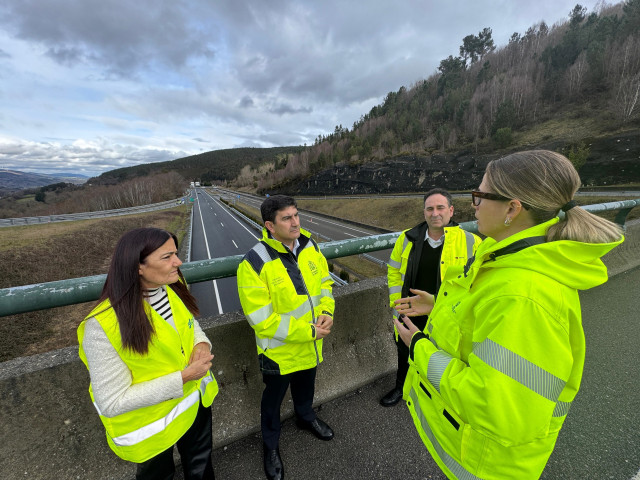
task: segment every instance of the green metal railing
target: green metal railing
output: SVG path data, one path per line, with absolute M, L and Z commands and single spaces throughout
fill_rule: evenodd
M 0 289 L 0 317 L 33 311 L 93 301 L 98 299 L 107 275 L 92 276 L 37 284 Z M 400 233 L 395 232 L 351 239 L 322 243 L 319 247 L 327 259 L 356 255 L 392 248 Z M 181 269 L 188 283 L 196 283 L 234 276 L 243 255 L 232 256 L 191 262 L 183 264 Z M 593 213 L 609 211 L 618 211 L 614 221 L 624 227 L 628 213 L 634 208 L 640 205 L 640 198 L 585 206 L 582 208 Z M 476 233 L 477 229 L 476 222 L 465 222 L 460 224 L 463 229 Z

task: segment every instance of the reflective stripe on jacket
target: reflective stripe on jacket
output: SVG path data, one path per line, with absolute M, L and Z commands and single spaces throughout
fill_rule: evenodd
M 200 402 L 206 407 L 211 405 L 218 391 L 218 384 L 210 372 L 200 380 L 189 381 L 183 385 L 183 396 L 111 417 L 104 417 L 95 403 L 91 386 L 89 392 L 104 425 L 109 446 L 122 459 L 138 463 L 144 462 L 175 444 L 193 423 Z M 78 327 L 79 356 L 88 369 L 87 360 L 83 350 L 84 329 L 86 320 L 94 316 L 103 329 L 113 347 L 131 371 L 133 385 L 184 369 L 188 364 L 194 345 L 193 315 L 171 288 L 166 288 L 176 330 L 145 302 L 145 308 L 155 330 L 147 355 L 142 355 L 123 348 L 119 326 L 115 313 L 108 299 L 98 305 Z
M 332 293 L 333 281 L 329 274 L 327 262 L 308 232 L 301 229 L 297 258 L 280 242 L 268 236 L 267 230 L 263 228 L 263 238 L 245 256 L 238 268 L 237 275 L 238 293 L 245 316 L 255 332 L 257 350 L 261 360 L 262 372 L 282 375 L 315 367 L 322 361 L 322 339 L 316 341 L 314 325 L 318 316 L 323 314 L 333 316 L 335 302 Z
M 403 231 L 395 243 L 388 265 L 387 275 L 388 279 L 389 299 L 390 306 L 393 310 L 393 316 L 397 319 L 397 313 L 394 307 L 394 301 L 410 294 L 408 290 L 409 284 L 405 285 L 407 271 L 410 262 L 417 268 L 417 257 L 413 246 L 417 243 L 422 244 L 418 239 L 423 239 L 428 225 L 424 222 L 411 229 Z M 474 254 L 481 241 L 479 237 L 456 226 L 445 227 L 445 234 L 440 263 L 440 278 L 443 279 L 447 269 L 453 265 L 465 265 Z
M 559 220 L 555 219 L 521 232 L 498 243 L 489 238 L 480 245 L 474 261 L 467 269 L 456 267 L 449 269 L 424 332 L 416 332 L 410 346 L 410 368 L 404 387 L 404 396 L 421 437 L 433 457 L 449 478 L 470 479 L 534 479 L 540 476 L 553 449 L 560 429 L 580 385 L 585 355 L 585 346 L 578 291 L 604 283 L 607 279 L 606 267 L 599 258 L 622 241 L 606 244 L 586 244 L 574 241 L 543 241 L 548 227 Z

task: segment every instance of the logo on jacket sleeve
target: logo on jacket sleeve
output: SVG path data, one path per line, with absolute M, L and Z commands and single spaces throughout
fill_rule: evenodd
M 193 328 L 194 323 L 194 319 L 193 317 L 189 319 L 188 323 L 188 327 L 189 329 Z
M 312 275 L 316 275 L 318 272 L 318 270 L 315 264 L 310 259 L 308 262 L 308 266 L 310 271 L 312 274 Z

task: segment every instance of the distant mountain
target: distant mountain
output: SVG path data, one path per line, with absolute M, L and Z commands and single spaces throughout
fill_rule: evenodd
M 70 173 L 64 173 L 53 175 L 48 175 L 4 169 L 0 169 L 0 189 L 11 190 L 17 190 L 40 187 L 61 182 L 79 184 L 85 183 L 88 177 L 82 175 Z

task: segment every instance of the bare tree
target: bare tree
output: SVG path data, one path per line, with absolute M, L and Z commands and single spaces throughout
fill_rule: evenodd
M 616 73 L 613 77 L 613 97 L 612 104 L 614 112 L 624 124 L 636 116 L 640 110 L 639 106 L 640 92 L 640 36 L 636 35 L 628 38 L 622 46 L 621 50 L 621 54 L 618 59 Z

